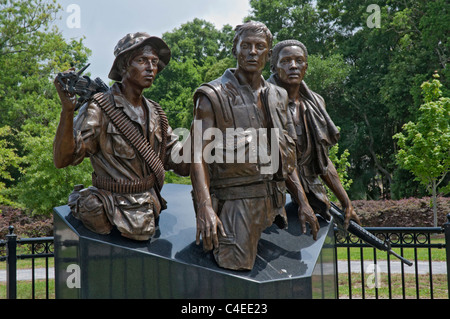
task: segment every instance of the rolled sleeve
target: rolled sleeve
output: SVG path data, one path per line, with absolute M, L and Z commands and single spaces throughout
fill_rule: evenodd
M 100 107 L 96 103 L 92 102 L 84 105 L 81 109 L 78 115 L 74 120 L 74 130 L 75 150 L 72 165 L 77 165 L 82 162 L 84 158 L 94 154 L 98 152 L 98 138 L 102 121 L 102 113 Z

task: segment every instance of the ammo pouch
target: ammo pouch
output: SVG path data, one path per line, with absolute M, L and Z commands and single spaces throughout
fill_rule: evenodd
M 271 182 L 270 185 L 272 192 L 271 196 L 273 200 L 274 207 L 277 208 L 282 208 L 285 206 L 286 198 L 286 187 L 285 182 Z
M 95 187 L 83 188 L 83 185 L 76 185 L 73 192 L 69 196 L 68 206 L 69 206 L 72 214 L 75 218 L 81 221 L 86 228 L 96 233 L 103 234 L 109 234 L 112 228 L 112 225 L 109 221 L 104 208 L 101 195 Z

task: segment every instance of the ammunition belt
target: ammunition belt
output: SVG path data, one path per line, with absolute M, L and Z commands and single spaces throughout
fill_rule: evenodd
M 153 174 L 143 179 L 129 180 L 122 180 L 116 181 L 112 178 L 103 176 L 98 176 L 94 173 L 92 176 L 92 182 L 95 187 L 115 193 L 124 194 L 133 194 L 142 193 L 148 191 L 155 186 L 155 175 Z
M 163 187 L 165 175 L 164 163 L 166 150 L 166 146 L 168 123 L 167 117 L 161 107 L 157 104 L 153 103 L 157 109 L 161 120 L 160 122 L 162 134 L 162 140 L 160 150 L 160 156 L 157 155 L 150 144 L 142 135 L 139 131 L 131 122 L 124 112 L 120 110 L 116 107 L 112 97 L 102 93 L 97 93 L 92 98 L 99 104 L 116 127 L 124 136 L 130 145 L 136 149 L 138 153 L 142 156 L 149 167 L 152 170 L 156 176 L 156 181 L 160 189 Z

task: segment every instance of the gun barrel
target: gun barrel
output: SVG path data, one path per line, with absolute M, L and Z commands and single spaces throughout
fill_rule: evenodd
M 388 252 L 396 257 L 401 260 L 401 261 L 409 266 L 412 266 L 413 264 L 412 262 L 399 255 L 393 251 L 391 250 L 388 251 Z
M 84 73 L 84 72 L 90 65 L 90 63 L 89 63 L 81 69 L 77 74 L 79 76 Z
M 401 260 L 401 261 L 409 266 L 412 266 L 412 262 L 399 255 L 393 251 L 392 251 L 390 247 L 387 243 L 382 241 L 374 235 L 366 230 L 355 222 L 351 220 L 348 227 L 347 231 L 351 233 L 370 245 L 378 249 L 383 251 L 387 251 L 389 254 L 393 255 Z M 331 204 L 330 212 L 336 222 L 341 226 L 343 226 L 345 221 L 344 214 L 333 202 Z

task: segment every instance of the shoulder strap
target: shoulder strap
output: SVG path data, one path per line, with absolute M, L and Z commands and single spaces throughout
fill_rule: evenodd
M 154 172 L 159 189 L 161 189 L 164 183 L 165 172 L 163 163 L 160 157 L 159 158 L 148 141 L 147 141 L 124 113 L 116 107 L 112 97 L 101 92 L 96 94 L 92 97 L 100 106 L 105 112 L 117 129 L 123 134 L 130 145 L 134 147 L 143 158 L 152 171 Z M 163 136 L 165 136 L 167 132 L 167 128 L 162 127 L 163 131 Z M 165 143 L 161 147 L 165 150 Z M 164 117 L 167 121 L 167 118 L 164 113 Z M 162 156 L 165 157 L 165 151 L 164 152 Z

